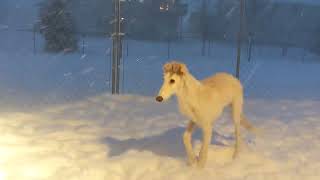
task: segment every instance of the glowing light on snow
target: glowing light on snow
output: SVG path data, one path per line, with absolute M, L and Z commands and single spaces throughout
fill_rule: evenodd
M 0 180 L 6 180 L 7 178 L 5 177 L 7 177 L 6 173 L 1 170 L 0 171 Z
M 24 176 L 30 178 L 31 179 L 39 176 L 39 172 L 42 172 L 38 169 L 36 169 L 31 167 L 27 167 L 23 170 L 23 174 L 26 175 Z

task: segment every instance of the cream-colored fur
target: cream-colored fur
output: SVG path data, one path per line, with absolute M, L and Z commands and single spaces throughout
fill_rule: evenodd
M 164 81 L 157 98 L 157 101 L 161 101 L 169 99 L 172 95 L 176 95 L 177 97 L 179 109 L 182 114 L 191 119 L 188 124 L 186 130 L 183 135 L 183 140 L 188 158 L 188 164 L 193 165 L 195 164 L 200 167 L 204 167 L 207 159 L 208 147 L 210 144 L 212 136 L 212 130 L 214 121 L 219 117 L 226 106 L 231 105 L 232 107 L 232 115 L 235 127 L 235 137 L 236 141 L 235 146 L 234 157 L 236 157 L 238 153 L 241 141 L 240 132 L 240 125 L 241 125 L 250 130 L 254 130 L 254 128 L 246 119 L 243 115 L 242 105 L 243 107 L 243 89 L 240 81 L 229 74 L 225 73 L 218 73 L 201 81 L 199 81 L 190 74 L 185 64 L 173 61 L 164 65 L 163 69 L 164 73 Z M 191 144 L 192 134 L 195 126 L 201 128 L 203 134 L 202 145 L 198 159 L 194 152 Z

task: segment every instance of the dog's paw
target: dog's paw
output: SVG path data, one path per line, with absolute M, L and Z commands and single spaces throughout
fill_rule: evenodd
M 239 155 L 239 150 L 237 149 L 235 149 L 233 154 L 232 157 L 233 160 L 237 159 Z
M 187 164 L 192 167 L 196 165 L 198 161 L 196 157 L 189 159 Z
M 200 169 L 203 169 L 205 166 L 205 161 L 200 159 L 197 161 L 196 167 Z

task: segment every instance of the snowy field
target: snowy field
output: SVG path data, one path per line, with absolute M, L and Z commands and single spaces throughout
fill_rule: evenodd
M 263 179 L 286 180 L 317 180 L 320 176 L 320 158 L 319 154 L 320 146 L 319 101 L 269 100 L 248 100 L 245 106 L 246 114 L 255 125 L 263 130 L 263 134 L 257 137 L 242 131 L 245 139 L 246 145 L 242 147 L 239 158 L 235 160 L 231 159 L 234 138 L 232 134 L 233 130 L 229 114 L 224 114 L 215 127 L 214 138 L 209 151 L 209 160 L 205 170 L 187 167 L 181 138 L 186 120 L 177 114 L 174 103 L 157 104 L 152 97 L 129 96 L 122 96 L 116 97 L 105 94 L 72 103 L 44 107 L 34 112 L 25 113 L 21 112 L 0 113 L 0 129 L 2 133 L 0 140 L 0 179 L 21 180 L 60 179 L 65 180 L 86 179 L 103 180 L 161 180 L 165 179 L 186 180 L 190 179 L 251 180 Z M 195 146 L 199 147 L 200 132 L 195 132 Z
M 126 95 L 114 96 L 109 95 L 110 85 L 110 41 L 102 38 L 86 38 L 85 53 L 63 54 L 47 54 L 41 51 L 42 41 L 38 36 L 36 53 L 33 54 L 32 34 L 27 32 L 16 32 L 5 30 L 0 35 L 0 77 L 0 130 L 3 134 L 0 138 L 0 180 L 71 180 L 75 179 L 112 180 L 214 179 L 225 180 L 292 180 L 318 180 L 320 176 L 320 122 L 320 77 L 320 57 L 301 49 L 290 48 L 287 56 L 283 57 L 279 47 L 255 46 L 251 62 L 246 61 L 247 54 L 244 47 L 241 69 L 241 80 L 245 87 L 246 103 L 244 109 L 249 119 L 264 132 L 260 136 L 255 136 L 242 130 L 246 144 L 242 149 L 239 159 L 231 160 L 233 140 L 231 118 L 226 112 L 215 126 L 214 137 L 210 150 L 209 161 L 204 170 L 187 167 L 181 137 L 187 120 L 179 115 L 174 100 L 164 104 L 157 104 L 153 98 L 162 82 L 161 66 L 168 60 L 166 43 L 157 43 L 129 41 L 127 50 L 125 41 L 123 70 L 125 71 L 122 89 Z M 191 72 L 199 79 L 220 71 L 234 73 L 236 51 L 234 46 L 226 44 L 213 44 L 209 55 L 201 57 L 201 44 L 196 41 L 189 40 L 174 43 L 170 52 L 170 59 L 179 59 L 187 64 Z M 200 131 L 194 134 L 195 140 L 194 144 L 199 150 Z

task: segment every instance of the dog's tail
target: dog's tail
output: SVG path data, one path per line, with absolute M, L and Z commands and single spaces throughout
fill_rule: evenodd
M 247 118 L 243 115 L 241 115 L 241 119 L 240 123 L 244 128 L 253 133 L 257 135 L 261 133 L 261 131 L 257 128 L 252 125 L 251 122 L 249 122 Z

